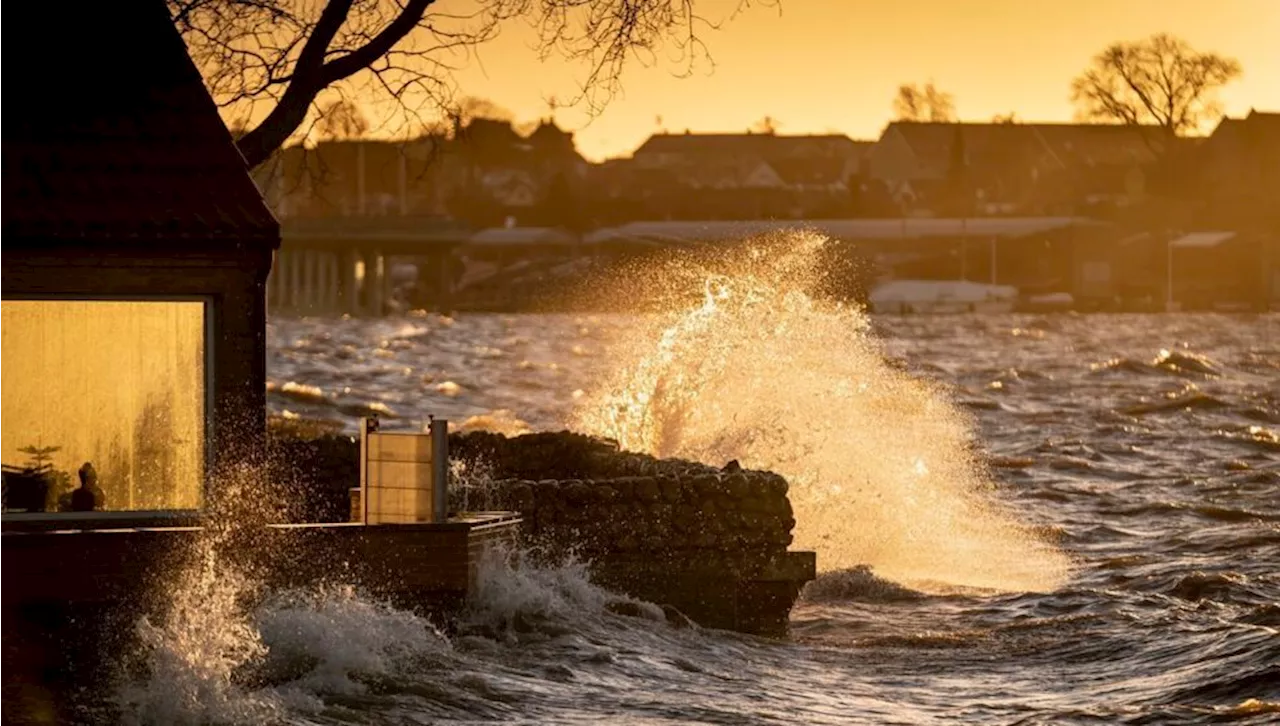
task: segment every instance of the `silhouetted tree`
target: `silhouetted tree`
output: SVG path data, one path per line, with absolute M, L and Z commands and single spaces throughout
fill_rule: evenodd
M 772 134 L 776 133 L 781 124 L 772 116 L 766 115 L 756 122 L 750 128 L 751 132 L 765 134 Z
M 45 506 L 48 511 L 56 510 L 61 497 L 71 488 L 71 477 L 68 472 L 57 470 L 53 462 L 53 454 L 61 450 L 61 446 L 51 446 L 43 447 L 31 445 L 18 450 L 29 455 L 30 460 L 22 469 L 25 474 L 44 483 L 46 500 Z
M 47 446 L 43 447 L 34 445 L 29 445 L 18 450 L 26 454 L 30 457 L 30 461 L 26 466 L 32 471 L 38 473 L 45 473 L 53 470 L 53 454 L 61 450 L 61 446 Z
M 893 102 L 893 108 L 896 120 L 908 121 L 950 122 L 955 120 L 954 96 L 937 88 L 933 83 L 929 82 L 922 87 L 912 84 L 901 85 Z
M 997 114 L 992 117 L 992 123 L 999 124 L 1014 124 L 1019 123 L 1016 112 L 1010 112 L 1007 114 Z
M 171 14 L 212 94 L 221 105 L 245 108 L 259 123 L 236 142 L 250 166 L 259 165 L 301 128 L 325 91 L 339 86 L 345 94 L 377 102 L 391 101 L 388 122 L 428 124 L 423 117 L 452 106 L 451 56 L 493 39 L 506 21 L 524 17 L 537 31 L 540 56 L 558 55 L 583 62 L 587 68 L 576 103 L 584 103 L 594 114 L 618 92 L 625 61 L 633 53 L 655 58 L 660 52 L 689 69 L 709 56 L 699 33 L 720 23 L 696 14 L 697 0 L 475 0 L 469 10 L 439 10 L 437 0 L 319 0 L 168 0 Z
M 449 115 L 452 129 L 455 133 L 477 119 L 481 119 L 511 123 L 514 119 L 514 114 L 507 108 L 490 99 L 476 96 L 465 96 L 459 100 L 453 108 L 449 109 Z
M 1071 99 L 1078 107 L 1078 116 L 1083 119 L 1119 122 L 1127 124 L 1153 123 L 1162 126 L 1173 135 L 1193 130 L 1220 113 L 1220 106 L 1215 97 L 1218 90 L 1241 75 L 1242 70 L 1238 60 L 1213 53 L 1196 51 L 1184 40 L 1162 32 L 1142 41 L 1115 43 L 1094 57 L 1091 66 L 1071 83 Z
M 363 136 L 369 129 L 369 123 L 359 105 L 349 100 L 343 99 L 327 103 L 319 109 L 317 128 L 325 136 L 332 139 L 357 139 Z

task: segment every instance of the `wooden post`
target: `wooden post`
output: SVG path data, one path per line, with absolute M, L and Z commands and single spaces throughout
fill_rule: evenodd
M 379 253 L 380 280 L 382 288 L 380 296 L 381 300 L 381 304 L 379 309 L 376 314 L 379 316 L 385 315 L 387 305 L 393 298 L 393 281 L 391 271 L 391 264 L 390 257 Z
M 342 314 L 353 315 L 358 313 L 359 302 L 358 293 L 358 281 L 356 277 L 356 266 L 358 255 L 354 250 L 347 249 L 341 253 L 342 265 Z
M 314 250 L 308 249 L 303 252 L 303 288 L 302 292 L 303 304 L 303 312 L 307 314 L 314 314 L 318 284 L 317 255 Z
M 433 417 L 430 422 L 429 429 L 432 441 L 432 455 L 433 509 L 434 521 L 440 523 L 448 520 L 448 512 L 449 453 L 448 444 L 448 421 L 443 419 L 437 419 Z
M 300 305 L 300 294 L 302 266 L 302 262 L 301 255 L 297 252 L 289 252 L 289 307 L 291 311 L 296 312 Z
M 364 312 L 374 316 L 382 315 L 383 302 L 382 298 L 383 286 L 380 278 L 381 268 L 381 256 L 379 252 L 373 251 L 364 257 L 365 266 L 363 283 L 362 287 L 366 298 L 366 308 Z
M 325 258 L 329 271 L 329 293 L 328 302 L 330 315 L 336 315 L 340 314 L 339 306 L 342 305 L 342 254 L 338 252 L 330 252 Z
M 360 460 L 359 464 L 360 470 L 359 474 L 361 509 L 360 522 L 368 525 L 368 512 L 369 502 L 367 482 L 368 474 L 367 438 L 370 432 L 376 430 L 376 420 L 372 421 L 368 418 L 362 418 L 360 426 Z

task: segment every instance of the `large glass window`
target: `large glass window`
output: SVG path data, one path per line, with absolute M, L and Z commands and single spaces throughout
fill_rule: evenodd
M 2 301 L 2 358 L 0 390 L 3 412 L 0 430 L 5 512 L 66 512 L 193 509 L 201 507 L 206 450 L 206 322 L 204 301 L 9 300 Z

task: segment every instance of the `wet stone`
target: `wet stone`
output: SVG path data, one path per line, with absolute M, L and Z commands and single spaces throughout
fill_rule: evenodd
M 663 499 L 669 502 L 678 502 L 682 499 L 684 487 L 678 477 L 671 475 L 659 478 L 659 484 Z
M 638 500 L 646 502 L 652 502 L 657 500 L 661 495 L 661 490 L 657 481 L 651 477 L 637 481 L 635 488 L 635 495 Z

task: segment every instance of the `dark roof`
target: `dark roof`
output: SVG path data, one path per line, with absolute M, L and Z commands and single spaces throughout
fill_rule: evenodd
M 571 155 L 577 155 L 573 133 L 560 128 L 553 120 L 544 120 L 528 135 L 527 141 L 532 144 L 535 150 L 544 153 Z
M 542 138 L 555 139 L 572 138 L 572 133 L 561 129 L 553 119 L 543 119 L 538 125 L 529 135 L 529 139 Z
M 1246 119 L 1253 122 L 1266 125 L 1274 131 L 1280 128 L 1280 112 L 1266 112 L 1255 109 L 1251 109 L 1249 114 Z
M 519 144 L 525 140 L 515 131 L 510 122 L 495 119 L 483 118 L 474 118 L 467 122 L 460 130 L 457 136 L 458 141 L 471 144 L 503 146 Z
M 843 134 L 800 135 L 788 136 L 766 133 L 693 133 L 675 134 L 664 133 L 651 136 L 636 150 L 635 154 L 649 153 L 700 154 L 732 154 L 747 151 L 772 156 L 776 154 L 855 153 L 860 147 L 858 142 Z
M 710 134 L 655 134 L 639 147 L 633 156 L 649 154 L 669 154 L 680 158 L 680 162 L 689 167 L 681 176 L 688 178 L 707 174 L 709 169 L 717 168 L 712 174 L 722 178 L 726 174 L 744 176 L 757 169 L 762 163 L 767 164 L 784 183 L 791 185 L 825 185 L 845 182 L 845 176 L 856 169 L 856 162 L 871 145 L 840 134 L 804 135 L 777 135 L 772 133 Z
M 1208 148 L 1213 149 L 1225 141 L 1251 143 L 1255 145 L 1268 146 L 1274 149 L 1280 145 L 1280 113 L 1251 110 L 1249 114 L 1243 118 L 1224 117 L 1206 141 Z
M 10 27 L 56 29 L 58 66 L 70 71 L 56 73 L 46 64 L 35 64 L 6 75 L 6 95 L 22 104 L 3 124 L 3 230 L 7 241 L 149 241 L 184 240 L 279 244 L 278 224 L 263 201 L 169 15 L 164 0 L 130 0 L 126 2 L 76 3 L 72 8 L 59 3 L 26 3 L 11 8 Z
M 952 165 L 952 144 L 962 138 L 967 164 L 977 167 L 996 167 L 1024 163 L 1047 169 L 1106 164 L 1144 164 L 1153 162 L 1166 138 L 1162 127 L 1103 124 L 894 122 L 885 130 L 896 129 L 925 167 L 941 175 Z
M 1280 113 L 1252 111 L 1244 118 L 1224 117 L 1205 142 L 1202 149 L 1209 167 L 1208 180 L 1215 184 L 1227 183 L 1233 186 L 1244 184 L 1253 184 L 1259 181 L 1245 174 L 1245 170 L 1254 169 L 1265 173 L 1268 179 L 1280 179 Z

